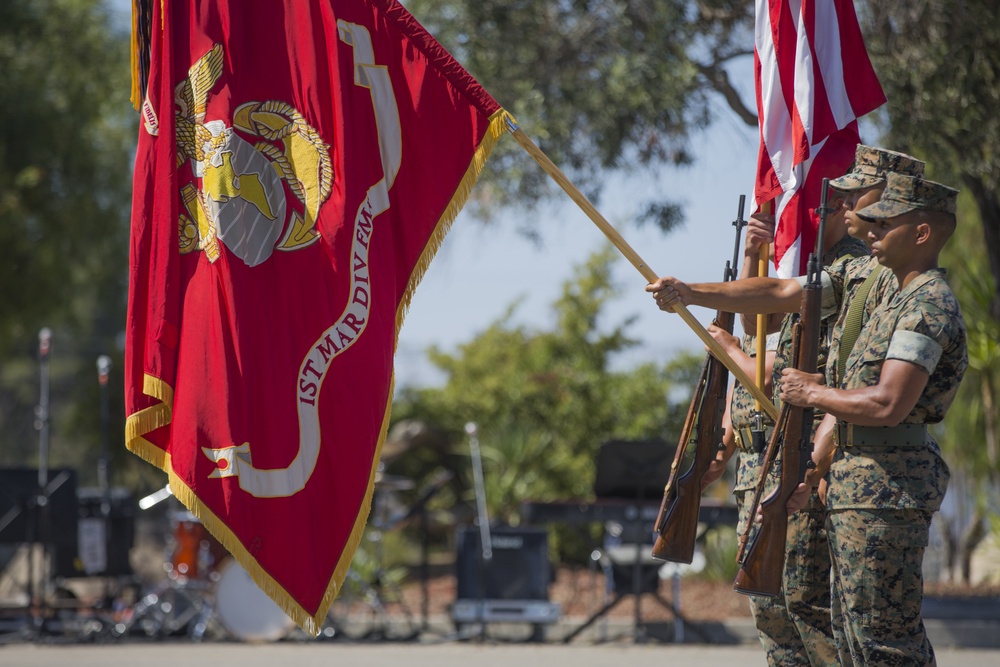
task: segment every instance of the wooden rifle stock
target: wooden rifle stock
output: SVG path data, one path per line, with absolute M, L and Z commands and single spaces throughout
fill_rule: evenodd
M 703 479 L 715 456 L 716 448 L 723 440 L 722 426 L 728 383 L 728 368 L 710 353 L 707 357 L 696 386 L 677 448 L 654 528 L 657 536 L 652 551 L 652 556 L 663 560 L 691 564 L 694 555 Z M 743 219 L 746 195 L 740 195 L 737 219 L 732 223 L 736 230 L 732 264 L 727 260 L 724 275 L 725 283 L 736 279 L 741 230 L 748 224 Z M 718 310 L 714 324 L 732 334 L 735 321 L 734 314 Z M 683 475 L 679 474 L 693 431 L 695 442 L 695 455 L 691 466 Z
M 677 447 L 655 526 L 657 536 L 652 551 L 654 557 L 663 560 L 691 564 L 694 554 L 702 491 L 702 480 L 714 458 L 717 447 L 722 441 L 722 422 L 728 385 L 728 369 L 710 354 L 706 359 L 690 405 L 682 434 Z M 719 311 L 715 324 L 731 333 L 734 325 L 734 314 Z M 686 472 L 678 474 L 694 431 L 695 450 L 693 462 Z
M 741 566 L 734 583 L 734 590 L 743 594 L 770 597 L 777 596 L 781 592 L 786 550 L 788 516 L 786 506 L 790 497 L 804 477 L 806 466 L 811 460 L 812 442 L 813 409 L 783 404 L 769 444 L 744 533 L 741 537 L 738 558 Z M 796 368 L 807 373 L 816 373 L 819 349 L 821 289 L 819 285 L 807 284 L 804 288 L 800 318 L 793 330 L 793 358 Z M 781 472 L 778 486 L 764 501 L 760 500 L 779 448 L 781 453 Z M 747 549 L 747 541 L 760 507 L 762 518 L 758 531 Z

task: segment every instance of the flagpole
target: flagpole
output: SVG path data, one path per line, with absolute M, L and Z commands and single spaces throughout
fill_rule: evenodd
M 765 373 L 767 326 L 768 316 L 758 313 L 756 332 L 756 382 L 763 392 L 765 384 Z M 770 244 L 764 243 L 759 246 L 757 277 L 764 277 L 768 275 L 768 263 L 770 259 Z M 769 200 L 761 204 L 761 213 L 771 213 L 773 201 Z M 761 409 L 761 401 L 757 399 L 755 407 L 758 413 Z
M 511 133 L 518 142 L 540 165 L 601 230 L 634 267 L 651 283 L 660 278 L 638 255 L 631 247 L 563 173 L 509 117 L 508 122 Z M 776 420 L 778 415 L 774 405 L 724 349 L 716 342 L 702 325 L 691 314 L 683 304 L 676 304 L 674 309 L 709 349 L 713 355 L 724 364 L 738 381 L 746 387 L 772 419 Z

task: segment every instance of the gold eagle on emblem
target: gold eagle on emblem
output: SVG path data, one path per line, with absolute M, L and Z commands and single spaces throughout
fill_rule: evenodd
M 275 248 L 286 251 L 307 247 L 320 237 L 315 228 L 320 208 L 331 194 L 334 175 L 328 146 L 295 108 L 283 101 L 246 102 L 234 110 L 231 127 L 222 120 L 206 120 L 208 96 L 224 73 L 224 51 L 219 43 L 190 67 L 188 77 L 175 86 L 175 117 L 178 168 L 190 161 L 193 179 L 180 187 L 185 210 L 179 218 L 180 253 L 204 250 L 211 263 L 219 258 L 219 240 L 248 265 L 253 267 L 267 260 Z

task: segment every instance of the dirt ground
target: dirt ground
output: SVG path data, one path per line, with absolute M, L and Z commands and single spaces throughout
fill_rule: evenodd
M 749 618 L 751 614 L 747 597 L 732 590 L 732 582 L 706 581 L 697 577 L 681 578 L 679 608 L 688 619 L 694 621 L 719 621 L 735 618 Z M 613 598 L 606 597 L 604 575 L 579 568 L 562 567 L 557 569 L 555 581 L 549 586 L 549 601 L 561 604 L 563 617 L 587 617 Z M 944 582 L 926 582 L 925 597 L 1000 597 L 1000 585 L 972 585 Z M 456 583 L 454 575 L 442 575 L 430 578 L 428 585 L 428 610 L 430 614 L 447 614 L 449 607 L 456 598 Z M 673 616 L 653 595 L 641 595 L 640 615 L 643 619 L 651 622 L 672 620 Z M 413 610 L 420 610 L 423 598 L 423 587 L 418 577 L 411 577 L 402 587 L 404 601 Z M 607 615 L 618 618 L 633 617 L 635 610 L 633 596 L 628 595 L 611 609 Z M 674 587 L 672 578 L 660 582 L 659 595 L 672 604 Z
M 730 582 L 708 582 L 694 578 L 681 579 L 679 607 L 682 613 L 691 620 L 718 620 L 737 617 L 750 617 L 750 612 L 746 597 L 733 591 Z M 613 593 L 607 598 L 604 575 L 586 570 L 585 568 L 557 568 L 555 580 L 549 587 L 549 602 L 560 603 L 563 617 L 587 617 L 615 598 Z M 449 607 L 456 599 L 456 581 L 454 576 L 443 575 L 430 578 L 428 585 L 428 609 L 430 614 L 447 614 Z M 672 620 L 673 616 L 653 595 L 646 594 L 641 596 L 640 616 L 646 621 Z M 423 598 L 423 587 L 418 578 L 412 578 L 402 586 L 404 599 L 411 609 L 420 609 Z M 635 612 L 635 597 L 628 594 L 606 614 L 611 617 L 633 617 Z M 673 580 L 660 581 L 659 595 L 668 603 L 673 603 Z

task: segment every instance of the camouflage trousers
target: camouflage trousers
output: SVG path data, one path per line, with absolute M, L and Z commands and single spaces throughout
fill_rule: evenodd
M 814 492 L 806 508 L 789 518 L 782 593 L 773 598 L 750 596 L 750 605 L 760 641 L 766 652 L 768 663 L 773 666 L 816 666 L 837 665 L 838 653 L 834 640 L 831 619 L 831 561 L 825 526 L 825 510 Z M 738 529 L 741 534 L 748 521 L 749 506 L 753 498 L 753 490 L 736 493 L 739 515 Z
M 833 562 L 833 607 L 834 629 L 842 665 L 872 665 L 887 666 L 936 665 L 934 653 L 926 634 L 921 615 L 923 592 L 922 561 L 929 534 L 931 512 L 920 510 L 858 510 L 831 510 L 827 525 Z

